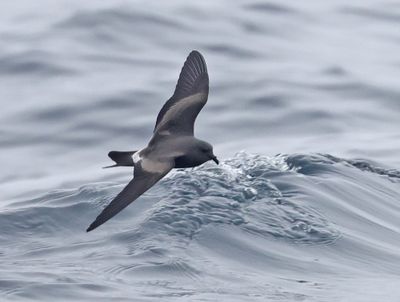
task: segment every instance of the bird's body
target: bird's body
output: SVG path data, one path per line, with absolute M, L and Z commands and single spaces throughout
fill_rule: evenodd
M 213 153 L 213 149 L 210 144 L 194 137 L 194 124 L 196 117 L 207 101 L 208 95 L 208 75 L 205 60 L 198 51 L 191 51 L 182 69 L 174 94 L 164 105 L 158 115 L 153 134 L 148 146 L 138 151 L 111 151 L 108 156 L 116 162 L 116 166 L 134 166 L 134 177 L 129 183 L 100 214 L 86 231 L 91 231 L 113 217 L 150 188 L 173 168 L 184 168 L 198 166 L 210 160 L 215 161 L 218 165 L 218 161 Z
M 134 153 L 132 156 L 134 167 L 140 166 L 147 171 L 158 171 L 157 165 L 167 163 L 171 163 L 176 168 L 181 168 L 194 167 L 202 164 L 211 159 L 208 157 L 203 155 L 203 153 L 199 147 L 207 143 L 197 139 L 192 136 L 181 136 L 171 137 L 167 136 L 158 139 L 156 144 L 150 145 L 143 149 Z

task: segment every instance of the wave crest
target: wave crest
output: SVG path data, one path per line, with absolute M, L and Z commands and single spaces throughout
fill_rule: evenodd
M 177 235 L 192 238 L 205 226 L 212 224 L 235 225 L 245 231 L 258 235 L 302 243 L 331 243 L 339 237 L 339 233 L 327 219 L 316 210 L 294 199 L 288 194 L 279 190 L 272 180 L 283 175 L 296 175 L 296 169 L 290 169 L 286 162 L 286 156 L 280 155 L 272 158 L 258 155 L 251 155 L 243 152 L 238 154 L 233 158 L 226 161 L 220 166 L 210 164 L 191 170 L 184 170 L 178 171 L 162 183 L 166 190 L 171 192 L 168 196 L 164 197 L 160 203 L 155 206 L 145 224 L 157 225 L 160 232 L 166 232 L 170 235 Z

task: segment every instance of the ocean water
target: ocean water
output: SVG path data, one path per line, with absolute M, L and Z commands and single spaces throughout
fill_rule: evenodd
M 395 1 L 181 1 L 19 1 L 0 3 L 0 301 L 350 301 L 400 301 L 400 4 Z M 150 138 L 158 111 L 173 92 L 182 64 L 192 48 L 199 50 L 207 61 L 210 78 L 210 98 L 196 121 L 196 136 L 212 143 L 221 165 L 209 163 L 193 169 L 175 170 L 125 210 L 93 232 L 85 233 L 87 226 L 132 177 L 132 168 L 100 169 L 111 163 L 106 154 L 111 150 L 133 150 L 145 146 Z

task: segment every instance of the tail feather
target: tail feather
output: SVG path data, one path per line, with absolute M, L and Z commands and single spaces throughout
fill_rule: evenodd
M 103 167 L 106 168 L 121 166 L 133 166 L 133 162 L 132 155 L 138 151 L 110 151 L 108 154 L 108 155 L 116 164 L 111 166 Z

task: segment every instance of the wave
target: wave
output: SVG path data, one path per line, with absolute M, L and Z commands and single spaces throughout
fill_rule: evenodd
M 391 201 L 365 200 L 364 205 L 369 205 L 372 217 L 364 219 L 374 219 L 373 213 L 382 210 L 383 205 L 397 209 L 398 188 L 392 186 L 398 184 L 400 172 L 394 169 L 387 169 L 375 166 L 369 161 L 343 159 L 329 155 L 280 155 L 269 157 L 242 152 L 218 166 L 208 164 L 194 169 L 178 170 L 162 181 L 155 190 L 145 195 L 144 199 L 150 199 L 151 206 L 143 213 L 139 214 L 141 221 L 138 225 L 130 226 L 128 221 L 123 230 L 150 233 L 154 231 L 187 240 L 192 240 L 207 225 L 233 225 L 242 230 L 258 235 L 294 243 L 321 244 L 334 243 L 341 235 L 340 227 L 332 218 L 328 218 L 324 207 L 335 207 L 334 210 L 340 211 L 339 203 L 344 207 L 355 207 L 351 200 L 342 197 L 347 192 L 351 197 L 365 191 L 380 196 L 382 191 L 391 197 Z M 86 225 L 112 198 L 121 187 L 112 183 L 97 183 L 83 186 L 77 189 L 57 190 L 36 198 L 12 204 L 1 212 L 2 229 L 11 237 L 26 230 L 30 233 L 53 235 L 59 231 L 66 232 L 71 229 L 75 232 L 83 231 Z M 103 226 L 100 230 L 113 230 L 114 222 L 122 217 L 118 217 Z M 357 204 L 353 214 L 366 211 L 362 205 Z M 331 191 L 330 182 L 336 183 L 337 193 Z M 133 212 L 136 206 L 130 206 L 126 212 Z M 319 199 L 323 193 L 327 195 L 325 199 Z M 135 204 L 147 202 L 139 199 Z M 130 215 L 124 213 L 124 220 Z M 333 200 L 337 203 L 329 204 Z
M 145 284 L 146 296 L 150 298 L 148 288 L 156 279 L 157 295 L 167 296 L 194 293 L 190 284 L 198 281 L 240 283 L 242 270 L 257 276 L 265 276 L 265 271 L 276 278 L 281 278 L 290 271 L 290 278 L 285 281 L 308 285 L 322 273 L 331 274 L 335 271 L 361 272 L 366 275 L 378 272 L 397 273 L 400 269 L 399 249 L 400 229 L 398 218 L 400 213 L 398 180 L 399 170 L 381 167 L 369 161 L 344 159 L 325 154 L 294 154 L 269 157 L 241 152 L 217 166 L 211 163 L 192 169 L 176 170 L 129 207 L 94 232 L 84 232 L 88 224 L 122 187 L 120 184 L 102 182 L 84 185 L 80 188 L 57 190 L 32 199 L 12 203 L 0 211 L 2 267 L 7 271 L 12 271 L 6 295 L 21 295 L 18 285 L 28 281 L 39 288 L 33 293 L 44 290 L 38 279 L 55 278 L 53 270 L 71 280 L 72 284 L 79 283 L 81 274 L 86 274 L 85 280 L 95 280 L 83 290 L 92 298 L 98 290 L 107 294 L 122 281 L 139 286 Z M 296 294 L 287 292 L 280 294 L 289 299 Z M 177 282 L 186 285 L 179 289 L 172 287 Z M 28 262 L 32 275 L 24 274 Z M 61 286 L 60 290 L 63 294 L 67 289 Z M 246 293 L 238 289 L 238 295 Z M 77 291 L 82 295 L 82 286 Z

